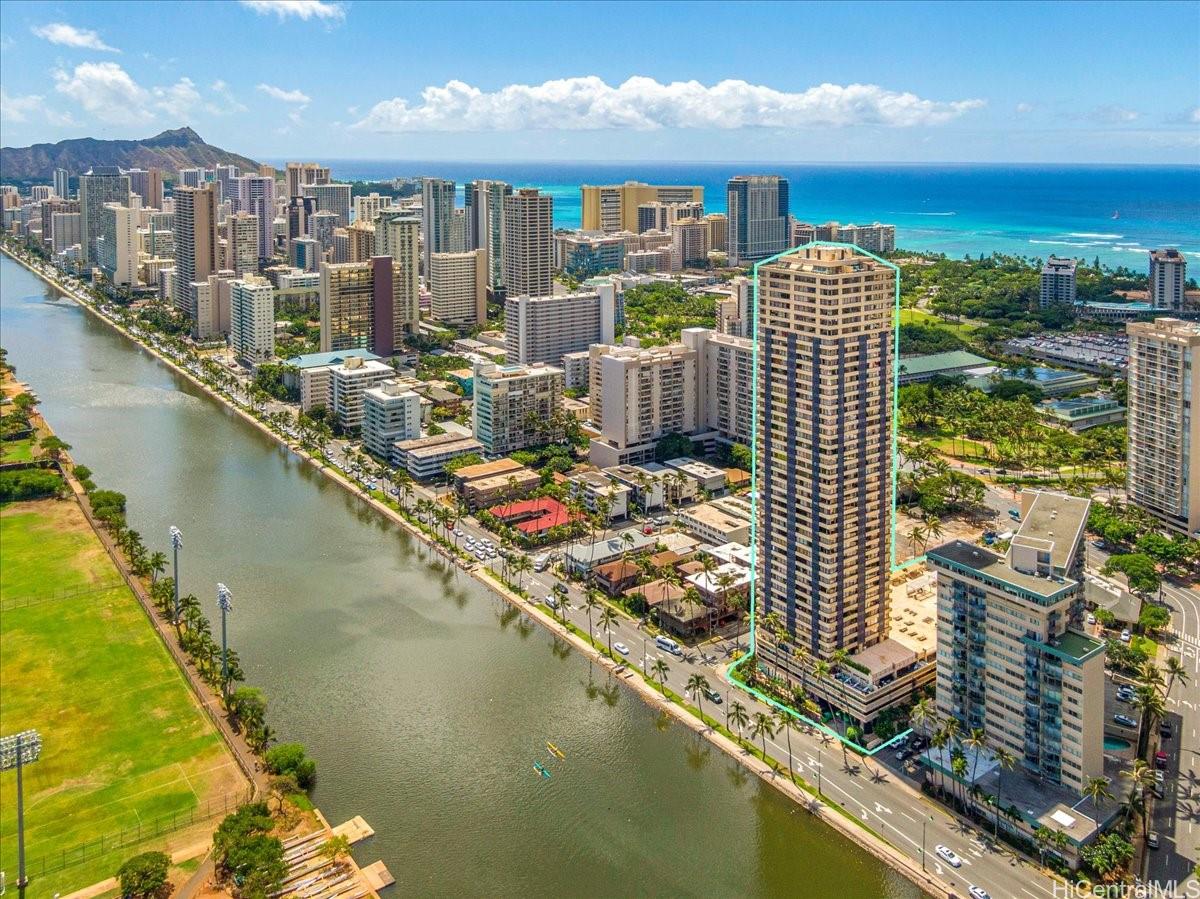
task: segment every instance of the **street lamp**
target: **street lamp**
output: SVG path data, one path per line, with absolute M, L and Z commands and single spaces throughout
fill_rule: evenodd
M 228 678 L 227 639 L 227 613 L 232 610 L 232 592 L 222 583 L 217 584 L 217 600 L 221 615 L 222 659 L 222 693 L 227 696 Z
M 923 819 L 922 824 L 921 855 L 922 871 L 926 871 L 926 852 L 925 848 L 926 840 L 926 829 L 929 821 L 933 820 L 933 816 L 929 815 Z
M 19 894 L 23 899 L 28 881 L 25 869 L 25 853 L 23 807 L 23 779 L 22 770 L 24 765 L 35 761 L 39 758 L 42 745 L 40 734 L 33 728 L 11 736 L 0 738 L 0 770 L 16 769 L 17 793 L 18 876 L 17 883 Z
M 179 552 L 183 544 L 182 533 L 177 527 L 172 525 L 169 529 L 169 533 L 173 551 L 173 579 L 174 601 L 174 622 L 177 626 L 180 621 L 180 597 L 179 574 Z

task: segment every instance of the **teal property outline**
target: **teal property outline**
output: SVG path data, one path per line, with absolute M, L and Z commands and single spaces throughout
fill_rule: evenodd
M 730 665 L 726 672 L 727 679 L 762 702 L 835 738 L 862 756 L 871 757 L 906 737 L 912 729 L 905 730 L 871 750 L 846 738 L 820 721 L 815 721 L 797 710 L 752 687 L 736 675 L 738 667 L 756 652 L 757 557 L 758 455 L 758 424 L 759 342 L 757 330 L 759 267 L 799 251 L 819 246 L 851 249 L 892 269 L 895 274 L 895 308 L 893 329 L 892 468 L 892 522 L 890 548 L 890 571 L 894 573 L 924 559 L 923 555 L 896 565 L 896 522 L 898 458 L 897 452 L 899 415 L 898 400 L 899 384 L 900 266 L 853 244 L 829 241 L 813 241 L 784 251 L 754 263 L 752 278 L 752 309 L 747 309 L 753 343 L 750 558 L 749 646 L 747 654 Z

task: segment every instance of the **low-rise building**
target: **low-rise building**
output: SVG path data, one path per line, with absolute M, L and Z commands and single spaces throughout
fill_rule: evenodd
M 472 511 L 504 501 L 514 500 L 540 486 L 541 476 L 510 458 L 503 459 L 464 466 L 453 472 L 452 479 L 456 491 Z
M 1100 396 L 1044 401 L 1041 405 L 1042 412 L 1052 423 L 1060 425 L 1078 433 L 1093 427 L 1124 422 L 1126 418 L 1126 408 L 1110 397 Z
M 987 359 L 965 351 L 950 351 L 940 353 L 904 356 L 899 358 L 899 384 L 903 385 L 930 381 L 936 377 L 969 376 L 984 376 L 996 371 L 996 366 Z
M 666 460 L 664 464 L 668 467 L 682 473 L 696 482 L 701 491 L 711 496 L 718 496 L 724 493 L 727 487 L 725 474 L 724 470 L 695 459 L 685 457 Z
M 552 529 L 567 526 L 580 518 L 560 502 L 552 497 L 541 497 L 533 499 L 514 501 L 492 507 L 486 510 L 494 517 L 504 524 L 533 539 L 545 537 Z
M 412 382 L 406 379 L 384 380 L 363 393 L 362 441 L 364 449 L 375 457 L 391 461 L 394 445 L 400 441 L 412 440 L 420 436 L 421 418 L 421 398 L 412 388 Z
M 482 445 L 474 438 L 452 433 L 446 433 L 397 442 L 393 445 L 392 460 L 394 465 L 406 469 L 415 481 L 428 481 L 443 476 L 445 464 L 460 456 L 482 452 Z
M 676 523 L 685 530 L 707 543 L 718 545 L 732 542 L 745 543 L 749 541 L 750 527 L 750 520 L 736 515 L 712 503 L 704 503 L 679 510 L 676 514 Z
M 343 363 L 348 359 L 353 358 L 376 362 L 380 361 L 380 357 L 364 349 L 349 349 L 351 350 L 324 352 L 300 355 L 287 360 L 285 370 L 285 385 L 299 391 L 301 410 L 308 413 L 318 406 L 329 409 L 331 401 L 330 394 L 330 372 L 332 368 Z
M 572 498 L 580 498 L 588 512 L 596 515 L 606 503 L 608 506 L 608 522 L 627 518 L 629 513 L 629 500 L 632 490 L 625 484 L 598 472 L 589 471 L 577 474 L 568 478 L 569 491 Z
M 593 583 L 608 595 L 614 597 L 625 592 L 629 589 L 636 586 L 641 576 L 641 569 L 637 564 L 631 561 L 618 559 L 595 567 L 592 573 Z
M 564 555 L 564 565 L 570 573 L 580 576 L 587 576 L 598 566 L 619 559 L 624 555 L 633 555 L 655 546 L 656 538 L 634 531 L 626 531 L 631 534 L 632 540 L 627 541 L 618 536 L 593 543 L 578 543 L 570 545 Z

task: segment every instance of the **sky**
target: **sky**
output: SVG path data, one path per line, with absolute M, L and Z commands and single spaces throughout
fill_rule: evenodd
M 797 2 L 388 3 L 359 0 L 217 0 L 210 2 L 2 2 L 0 6 L 0 142 L 11 147 L 78 137 L 133 139 L 188 124 L 210 143 L 255 158 L 638 161 L 1200 163 L 1200 2 L 1060 3 Z

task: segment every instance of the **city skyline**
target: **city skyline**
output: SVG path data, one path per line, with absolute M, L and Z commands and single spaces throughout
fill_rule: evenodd
M 1042 6 L 898 4 L 841 8 L 835 25 L 814 42 L 804 40 L 814 25 L 811 5 L 740 7 L 736 21 L 718 16 L 704 3 L 639 7 L 632 37 L 628 19 L 596 5 L 460 4 L 453 34 L 424 26 L 447 11 L 327 2 L 254 0 L 205 5 L 210 28 L 192 30 L 196 51 L 185 60 L 157 51 L 147 23 L 124 13 L 129 4 L 3 3 L 4 145 L 13 146 L 84 136 L 138 138 L 165 128 L 192 125 L 212 142 L 268 159 L 303 152 L 331 157 L 501 161 L 559 159 L 803 162 L 1060 162 L 1193 163 L 1200 160 L 1200 82 L 1186 27 L 1159 31 L 1154 41 L 1128 42 L 1127 36 L 1153 18 L 1142 3 Z M 362 42 L 384 34 L 405 45 L 406 66 L 380 79 Z M 781 70 L 778 57 L 757 45 L 767 26 L 793 33 L 806 49 Z M 687 27 L 689 51 L 647 45 L 637 34 Z M 152 23 L 159 34 L 195 24 L 186 8 L 163 6 Z M 290 59 L 299 42 L 316 42 L 328 63 L 318 70 Z M 1195 5 L 1164 3 L 1152 7 L 1158 15 L 1200 19 Z M 581 16 L 588 21 L 587 40 L 602 53 L 579 53 Z M 509 49 L 516 38 L 539 52 L 513 55 Z

